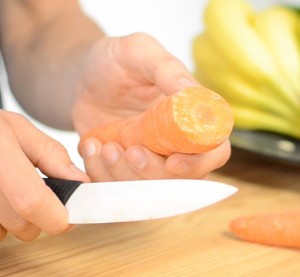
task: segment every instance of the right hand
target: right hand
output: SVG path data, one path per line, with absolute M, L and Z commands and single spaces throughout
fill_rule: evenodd
M 73 165 L 66 150 L 62 145 L 39 130 L 21 115 L 3 110 L 0 110 L 0 215 L 0 240 L 4 239 L 8 232 L 20 239 L 24 241 L 30 241 L 34 239 L 43 231 L 49 234 L 56 234 L 66 231 L 71 227 L 67 221 L 68 216 L 67 211 L 52 191 L 47 187 L 35 168 L 37 168 L 47 176 L 51 177 L 80 180 L 86 182 L 90 181 L 88 176 Z

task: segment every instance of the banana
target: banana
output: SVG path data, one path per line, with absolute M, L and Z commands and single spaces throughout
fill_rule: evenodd
M 192 47 L 195 64 L 194 74 L 196 79 L 206 86 L 218 92 L 231 104 L 235 117 L 235 128 L 252 129 L 263 130 L 280 133 L 300 139 L 300 86 L 300 43 L 298 35 L 300 34 L 300 19 L 292 12 L 279 6 L 275 6 L 258 12 L 245 0 L 210 0 L 204 12 L 204 32 L 194 39 Z
M 257 83 L 243 75 L 235 68 L 218 52 L 210 38 L 204 33 L 196 37 L 193 42 L 193 53 L 196 66 L 195 76 L 199 82 L 217 91 L 232 105 L 237 105 L 259 109 L 275 114 L 277 114 L 288 119 L 293 119 L 297 113 L 300 117 L 300 111 L 291 109 L 290 106 L 284 103 L 279 99 L 275 97 L 271 97 L 268 93 L 264 93 L 264 87 L 259 87 Z
M 272 96 L 276 95 L 283 101 L 299 110 L 300 105 L 298 96 L 285 81 L 277 67 L 269 50 L 256 31 L 253 24 L 255 13 L 252 6 L 244 0 L 210 0 L 204 12 L 204 21 L 206 30 L 208 35 L 222 54 L 226 58 L 245 75 L 257 82 L 264 83 L 273 89 L 267 90 Z
M 274 66 L 273 61 L 265 46 L 251 25 L 255 13 L 252 7 L 248 2 L 241 0 L 210 0 L 204 12 L 204 23 L 208 34 L 218 47 L 221 52 L 238 68 L 245 74 L 251 78 L 258 81 L 273 77 L 274 75 Z
M 269 49 L 281 73 L 298 95 L 298 100 L 300 103 L 300 44 L 297 37 L 298 27 L 300 19 L 297 13 L 288 8 L 281 6 L 274 5 L 259 12 L 254 16 L 254 27 L 261 39 Z
M 241 107 L 237 106 L 232 107 L 234 113 L 235 119 L 235 127 L 238 128 L 243 129 L 262 130 L 280 133 L 300 139 L 300 129 L 294 126 L 299 126 L 300 122 L 299 118 L 294 121 L 286 120 L 282 118 L 275 115 L 258 110 L 254 110 L 250 108 Z

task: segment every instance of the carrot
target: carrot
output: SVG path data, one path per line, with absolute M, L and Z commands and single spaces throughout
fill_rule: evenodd
M 274 246 L 300 248 L 300 211 L 286 211 L 282 212 L 241 217 L 237 218 L 230 222 L 230 228 L 233 233 L 238 237 L 243 240 L 256 243 Z
M 82 137 L 79 146 L 79 152 L 86 139 L 93 137 L 98 139 L 103 143 L 114 141 L 120 143 L 123 147 L 127 148 L 133 145 L 142 145 L 147 147 L 154 152 L 163 155 L 169 155 L 176 152 L 183 153 L 201 153 L 212 149 L 216 147 L 226 140 L 229 136 L 233 127 L 233 115 L 229 104 L 218 94 L 206 88 L 200 87 L 191 87 L 167 97 L 163 100 L 139 115 L 98 127 L 90 131 Z

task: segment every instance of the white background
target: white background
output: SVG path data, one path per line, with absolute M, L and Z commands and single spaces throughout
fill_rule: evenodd
M 178 58 L 192 71 L 193 69 L 193 62 L 191 54 L 191 45 L 193 38 L 203 29 L 202 20 L 202 15 L 203 9 L 206 4 L 207 0 L 80 0 L 83 10 L 100 25 L 109 36 L 118 36 L 127 35 L 134 32 L 145 32 L 154 36 L 164 45 L 164 47 Z M 75 164 L 83 169 L 83 163 L 77 152 L 78 137 L 75 133 L 62 131 L 47 127 L 31 118 L 24 112 L 12 96 L 8 86 L 4 68 L 1 66 L 0 71 L 2 92 L 4 103 L 6 109 L 24 114 L 34 122 L 36 126 L 65 145 Z M 264 6 L 277 1 L 271 0 L 252 0 L 255 5 Z M 299 3 L 299 1 L 282 1 L 286 3 Z

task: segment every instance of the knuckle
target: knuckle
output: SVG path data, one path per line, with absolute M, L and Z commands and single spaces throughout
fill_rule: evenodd
M 13 233 L 18 233 L 16 234 L 23 233 L 25 230 L 26 232 L 27 226 L 27 222 L 23 220 L 17 220 L 19 221 L 15 221 L 13 225 L 10 226 L 9 231 Z
M 19 113 L 13 112 L 8 112 L 6 115 L 8 119 L 9 117 L 9 121 L 18 122 L 18 124 L 22 125 L 25 124 L 30 124 L 29 120 L 25 117 L 25 115 Z
M 6 224 L 6 226 L 5 226 L 8 231 L 14 234 L 21 234 L 26 231 L 27 227 L 29 223 L 27 221 L 20 217 L 12 217 Z
M 27 219 L 31 218 L 39 212 L 43 206 L 43 199 L 36 194 L 29 190 L 25 192 L 17 199 L 18 206 L 17 204 L 16 210 L 19 215 Z
M 29 124 L 29 122 L 24 115 L 23 115 L 19 113 L 3 110 L 0 110 L 0 118 L 1 128 L 5 128 L 4 131 L 8 126 L 10 127 L 14 126 L 16 123 L 22 126 L 25 125 Z
M 45 136 L 43 151 L 47 153 L 53 153 L 59 151 L 65 151 L 65 149 L 63 145 L 59 142 L 55 140 L 48 136 L 46 138 Z
M 46 164 L 49 163 L 49 158 L 50 156 L 53 157 L 57 156 L 58 154 L 68 156 L 67 150 L 65 148 L 62 144 L 55 140 L 50 137 L 46 136 L 48 137 L 45 137 L 41 146 L 41 149 L 44 151 L 40 151 L 40 154 L 36 161 L 36 166 L 40 168 L 42 168 L 46 167 Z
M 13 113 L 12 111 L 11 115 L 14 119 L 20 121 L 24 123 L 27 122 L 29 122 L 27 118 L 22 114 L 18 113 Z

